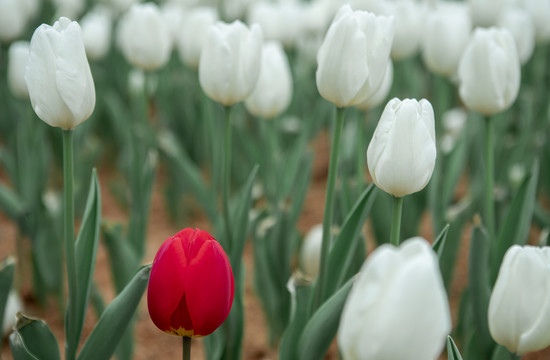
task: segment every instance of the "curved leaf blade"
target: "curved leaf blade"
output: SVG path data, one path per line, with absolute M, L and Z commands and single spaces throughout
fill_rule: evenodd
M 10 336 L 10 347 L 15 360 L 39 359 L 40 360 L 60 360 L 60 355 L 59 348 L 55 337 L 44 320 L 30 318 L 18 313 L 17 316 L 17 322 L 14 331 Z

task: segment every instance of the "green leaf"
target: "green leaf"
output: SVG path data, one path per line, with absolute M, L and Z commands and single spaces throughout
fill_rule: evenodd
M 25 360 L 29 359 L 44 360 L 56 360 L 60 359 L 60 354 L 58 345 L 55 337 L 45 322 L 41 320 L 26 317 L 18 312 L 17 321 L 14 331 L 10 336 L 10 346 L 14 360 Z
M 457 185 L 461 175 L 463 174 L 463 170 L 465 165 L 468 153 L 468 144 L 466 140 L 466 132 L 463 133 L 455 147 L 448 156 L 445 162 L 445 165 L 443 173 L 443 181 L 441 193 L 441 199 L 444 210 L 452 199 Z
M 458 349 L 451 336 L 447 336 L 447 348 L 448 360 L 463 360 L 461 355 Z
M 470 246 L 468 274 L 469 286 L 475 326 L 479 339 L 480 346 L 486 357 L 490 354 L 494 345 L 489 330 L 487 317 L 490 294 L 489 271 L 488 262 L 489 264 L 489 240 L 486 231 L 478 225 L 475 225 L 472 230 Z
M 539 170 L 539 164 L 536 160 L 530 175 L 525 178 L 513 199 L 502 226 L 498 237 L 498 241 L 492 246 L 491 271 L 491 282 L 493 285 L 496 280 L 502 259 L 508 248 L 515 244 L 523 245 L 527 241 L 536 202 L 536 193 Z
M 433 250 L 437 255 L 440 260 L 445 247 L 446 241 L 447 236 L 450 225 L 451 224 L 446 224 L 442 231 L 439 234 L 434 242 L 433 241 L 432 248 Z
M 0 207 L 11 219 L 16 221 L 20 219 L 25 210 L 21 200 L 15 192 L 7 187 L 0 183 Z
M 298 359 L 303 360 L 316 360 L 323 359 L 337 332 L 342 311 L 346 300 L 353 283 L 351 278 L 347 283 L 342 286 L 335 294 L 322 304 L 320 308 L 315 312 L 305 327 L 300 338 L 298 348 Z
M 297 352 L 299 340 L 308 319 L 308 315 L 309 300 L 312 288 L 310 285 L 300 283 L 300 281 L 291 279 L 296 284 L 292 284 L 291 297 L 291 310 L 289 322 L 282 336 L 278 351 L 279 351 L 279 360 L 298 360 L 298 356 Z
M 77 358 L 79 360 L 108 360 L 114 352 L 128 324 L 132 318 L 143 294 L 147 286 L 152 265 L 150 264 L 141 267 L 121 293 L 108 305 L 83 347 Z
M 0 329 L 3 329 L 3 320 L 5 316 L 5 310 L 8 297 L 12 287 L 14 275 L 15 267 L 15 261 L 14 257 L 10 256 L 0 263 Z M 0 349 L 2 344 L 0 340 Z
M 328 255 L 328 264 L 327 268 L 332 270 L 327 273 L 326 292 L 322 298 L 326 298 L 343 285 L 349 279 L 345 278 L 350 274 L 350 266 L 355 263 L 353 260 L 359 242 L 363 240 L 360 234 L 375 198 L 374 184 L 370 184 L 363 192 L 347 216 L 341 229 L 332 246 Z
M 512 354 L 508 349 L 501 345 L 497 345 L 494 350 L 491 359 L 494 360 L 508 360 L 513 359 Z M 520 356 L 516 358 L 520 359 Z
M 101 204 L 99 183 L 95 169 L 92 174 L 92 179 L 82 223 L 76 241 L 75 249 L 77 280 L 77 313 L 68 315 L 76 317 L 75 327 L 76 333 L 67 335 L 73 337 L 74 344 L 78 344 L 81 334 L 92 286 L 100 231 L 101 213 Z
M 117 294 L 121 292 L 130 280 L 140 264 L 140 261 L 134 250 L 123 235 L 123 228 L 121 224 L 112 224 L 104 222 L 102 226 L 103 241 L 106 246 L 110 261 L 112 275 Z

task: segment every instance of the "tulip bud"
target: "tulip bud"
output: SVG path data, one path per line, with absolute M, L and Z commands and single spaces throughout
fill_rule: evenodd
M 84 10 L 85 4 L 84 0 L 52 0 L 52 1 L 56 8 L 56 15 L 60 17 L 62 16 L 70 18 L 77 18 L 82 12 Z
M 305 6 L 300 2 L 276 2 L 260 1 L 252 4 L 248 13 L 248 23 L 252 24 L 257 23 L 261 26 L 263 34 L 265 40 L 276 41 L 282 43 L 287 48 L 293 46 L 305 27 L 304 17 L 305 15 Z
M 300 268 L 305 274 L 314 279 L 318 276 L 321 253 L 322 239 L 322 224 L 317 224 L 311 228 L 304 238 L 300 253 L 299 262 Z
M 199 337 L 209 335 L 224 322 L 230 311 L 234 294 L 234 281 L 231 267 L 228 258 L 220 244 L 207 232 L 197 229 L 186 228 L 166 240 L 159 249 L 155 257 L 151 271 L 147 294 L 149 314 L 155 325 L 161 330 L 178 336 Z
M 450 153 L 454 148 L 462 132 L 466 122 L 468 113 L 461 107 L 457 107 L 446 111 L 442 116 L 442 122 L 443 134 L 441 137 L 441 141 L 440 145 L 441 151 L 445 154 Z
M 434 119 L 434 114 L 432 106 L 429 101 L 423 99 L 419 102 L 413 99 L 400 100 L 395 98 L 388 102 L 383 112 L 367 150 L 367 157 L 368 169 L 375 184 L 384 191 L 396 197 L 401 197 L 422 190 L 427 184 L 431 177 L 435 166 L 436 154 Z
M 356 107 L 362 110 L 366 111 L 375 107 L 379 105 L 386 100 L 393 83 L 393 61 L 389 60 L 384 79 L 380 87 L 371 97 L 364 101 L 356 105 Z
M 423 6 L 415 1 L 408 0 L 404 1 L 387 2 L 389 13 L 395 17 L 395 35 L 392 47 L 391 54 L 392 59 L 398 60 L 410 57 L 416 54 L 420 47 L 420 43 L 423 33 L 424 14 L 425 10 Z
M 142 4 L 134 4 L 129 11 L 124 14 L 120 21 L 117 31 L 117 41 L 126 60 L 133 65 L 141 68 L 147 71 L 155 70 L 165 65 L 169 59 L 172 44 L 170 31 L 160 10 L 156 4 L 152 3 L 144 3 Z
M 184 63 L 192 67 L 196 68 L 198 67 L 202 46 L 205 41 L 207 33 L 211 25 L 214 25 L 218 20 L 218 14 L 216 9 L 212 7 L 198 7 L 190 9 L 184 13 L 181 25 L 181 30 L 177 40 L 178 49 L 180 57 Z
M 27 86 L 25 82 L 25 73 L 29 55 L 29 42 L 25 41 L 19 41 L 11 44 L 8 51 L 8 82 L 11 92 L 16 96 L 22 99 L 28 98 L 28 93 Z
M 467 2 L 469 7 L 474 26 L 486 27 L 495 26 L 502 10 L 506 7 L 505 4 L 511 0 L 468 0 Z
M 199 64 L 199 82 L 204 92 L 212 99 L 226 106 L 235 104 L 246 99 L 253 90 L 258 79 L 262 57 L 262 31 L 258 24 L 252 25 L 250 29 L 240 21 L 236 21 L 230 24 L 219 22 L 210 27 L 204 44 L 202 48 Z
M 318 67 L 316 73 L 317 87 L 322 97 L 332 102 L 338 107 L 345 107 L 355 105 L 365 100 L 374 94 L 382 84 L 389 59 L 394 33 L 394 23 L 393 18 L 375 15 L 364 11 L 353 11 L 349 5 L 345 5 L 339 10 L 326 35 L 317 55 Z
M 9 292 L 7 300 L 5 307 L 4 314 L 0 314 L 3 318 L 2 335 L 4 337 L 8 335 L 12 330 L 16 323 L 16 319 L 17 313 L 23 311 L 23 303 L 19 294 L 14 290 Z M 0 340 L 2 340 L 1 336 Z
M 463 3 L 455 2 L 441 2 L 436 9 L 431 9 L 426 16 L 424 26 L 424 32 L 421 45 L 423 62 L 429 70 L 439 75 L 450 77 L 455 74 L 460 58 L 467 44 L 471 34 L 472 23 L 466 7 Z
M 398 248 L 388 244 L 380 246 L 366 260 L 347 298 L 341 317 L 338 335 L 339 346 L 344 360 L 377 359 L 413 359 L 434 360 L 438 358 L 445 344 L 446 339 L 451 330 L 451 319 L 447 297 L 439 270 L 438 259 L 426 240 L 418 237 L 406 241 Z
M 534 23 L 536 35 L 536 42 L 540 44 L 547 44 L 550 40 L 550 21 L 547 19 L 550 19 L 550 2 L 547 0 L 524 0 L 518 3 L 526 8 L 529 12 L 531 16 Z
M 99 60 L 105 57 L 108 52 L 110 47 L 112 27 L 112 20 L 109 12 L 106 8 L 98 7 L 85 15 L 82 19 L 81 22 L 83 38 L 87 56 L 91 59 L 95 60 Z
M 520 64 L 514 41 L 508 30 L 495 28 L 477 28 L 460 61 L 458 75 L 460 84 L 459 91 L 461 99 L 469 109 L 479 112 L 485 116 L 489 116 L 503 111 L 510 107 L 517 97 L 520 84 Z
M 550 284 L 550 248 L 546 247 L 542 248 L 527 246 L 514 245 L 508 249 L 503 259 L 495 285 L 490 299 L 488 311 L 488 322 L 491 335 L 496 342 L 504 346 L 513 353 L 520 355 L 531 352 L 540 350 L 550 345 Z
M 20 0 L 0 0 L 0 40 L 4 42 L 9 42 L 19 37 L 23 32 L 28 21 L 28 15 L 21 3 Z
M 32 107 L 39 118 L 50 125 L 65 129 L 72 129 L 87 119 L 91 114 L 95 106 L 95 92 L 94 83 L 86 56 L 79 24 L 62 16 L 53 26 L 42 24 L 35 31 L 31 39 L 29 57 L 25 74 L 25 78 Z
M 290 68 L 286 55 L 280 43 L 274 42 L 264 44 L 262 56 L 262 61 L 259 78 L 252 93 L 245 101 L 245 105 L 249 112 L 258 117 L 273 118 L 285 110 L 290 103 L 292 96 L 292 80 Z
M 505 28 L 510 32 L 514 39 L 521 65 L 527 63 L 533 53 L 535 45 L 535 30 L 532 18 L 527 11 L 519 7 L 509 7 L 502 12 L 498 20 L 498 27 Z

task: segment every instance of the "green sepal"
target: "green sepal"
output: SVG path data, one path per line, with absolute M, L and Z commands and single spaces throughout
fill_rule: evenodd
M 10 336 L 10 347 L 14 360 L 25 360 L 29 359 L 36 360 L 60 360 L 60 354 L 57 340 L 46 323 L 42 320 L 30 318 L 18 313 L 17 316 L 17 322 L 13 332 Z
M 110 359 L 134 314 L 148 283 L 152 264 L 141 266 L 132 279 L 118 296 L 107 306 L 94 329 L 84 344 L 82 349 L 77 358 L 79 360 L 106 360 Z

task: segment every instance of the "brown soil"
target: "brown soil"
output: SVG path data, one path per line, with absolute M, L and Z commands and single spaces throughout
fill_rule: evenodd
M 180 338 L 166 334 L 157 329 L 149 318 L 144 295 L 138 310 L 138 320 L 135 339 L 136 346 L 134 360 L 152 359 L 178 359 L 181 355 L 181 347 Z M 250 360 L 263 359 L 277 360 L 277 352 L 268 343 L 265 323 L 260 305 L 253 291 L 252 278 L 248 275 L 245 290 L 245 332 L 243 348 L 243 359 Z M 307 195 L 304 209 L 298 224 L 300 231 L 305 232 L 314 224 L 322 222 L 326 174 L 328 170 L 328 137 L 322 133 L 311 145 L 316 154 L 311 187 Z M 151 262 L 160 244 L 167 238 L 181 229 L 168 220 L 161 193 L 162 177 L 160 175 L 153 194 L 147 238 L 148 242 L 144 263 Z M 22 292 L 25 299 L 25 308 L 26 314 L 46 320 L 58 339 L 64 339 L 62 315 L 51 309 L 58 309 L 53 301 L 44 308 L 39 307 L 32 298 L 30 284 L 28 280 L 24 283 Z M 99 175 L 101 183 L 102 215 L 105 220 L 126 222 L 126 214 L 115 201 L 108 187 L 109 181 L 114 175 L 112 171 L 102 170 Z M 465 231 L 450 299 L 453 317 L 456 318 L 458 300 L 467 280 L 468 231 Z M 101 244 L 98 252 L 95 279 L 106 301 L 111 301 L 114 295 L 108 260 L 105 250 Z M 0 212 L 0 260 L 15 252 L 16 227 Z M 207 230 L 212 228 L 205 218 L 199 214 L 182 226 L 197 227 Z M 201 338 L 192 341 L 192 359 L 205 359 Z M 86 338 L 96 322 L 95 313 L 90 309 L 86 321 L 82 339 Z M 253 273 L 252 250 L 249 243 L 245 249 L 244 260 L 249 274 Z M 420 235 L 433 240 L 429 217 L 425 215 Z M 523 360 L 537 360 L 550 359 L 550 348 L 546 352 L 525 356 Z M 4 340 L 0 360 L 12 359 L 8 343 Z M 327 358 L 336 359 L 338 354 L 334 343 Z M 369 234 L 368 225 L 365 230 Z

